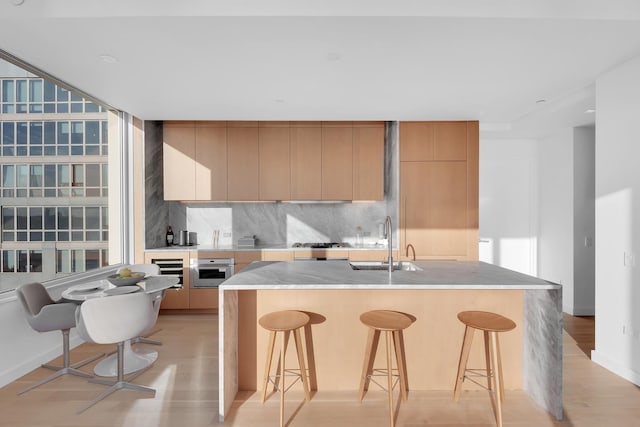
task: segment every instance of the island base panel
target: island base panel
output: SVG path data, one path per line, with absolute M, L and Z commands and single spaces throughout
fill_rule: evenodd
M 359 386 L 368 328 L 359 321 L 360 314 L 370 310 L 382 309 L 402 311 L 415 316 L 417 320 L 404 331 L 409 388 L 417 390 L 453 390 L 465 326 L 457 318 L 457 313 L 466 310 L 482 310 L 495 312 L 515 320 L 517 328 L 500 336 L 500 345 L 502 354 L 505 389 L 523 389 L 523 290 L 344 290 L 238 290 L 238 389 L 251 391 L 258 389 L 263 373 L 268 335 L 257 329 L 257 319 L 268 312 L 290 309 L 305 311 L 312 316 L 311 325 L 304 329 L 305 350 L 310 361 L 310 381 L 313 388 L 325 390 L 357 390 Z M 474 368 L 485 367 L 482 334 L 476 334 L 468 366 Z M 466 380 L 463 390 L 480 389 L 476 384 Z M 385 361 L 381 348 L 375 362 Z M 286 364 L 297 366 L 293 359 Z

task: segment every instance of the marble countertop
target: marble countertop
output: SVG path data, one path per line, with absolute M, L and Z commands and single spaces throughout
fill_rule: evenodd
M 146 249 L 146 251 L 160 252 L 169 251 L 252 251 L 286 250 L 310 250 L 313 248 L 293 248 L 292 246 L 285 244 L 272 244 L 258 245 L 254 247 L 239 247 L 236 245 L 228 245 L 215 247 L 209 244 L 210 245 L 201 245 L 181 246 L 177 245 L 171 246 L 166 246 Z M 371 245 L 341 247 L 337 248 L 331 248 L 313 249 L 316 250 L 338 251 L 351 250 L 385 250 L 388 248 L 384 245 L 379 245 L 369 244 Z
M 322 261 L 255 262 L 220 285 L 220 290 L 265 289 L 439 289 L 520 289 L 527 290 L 560 289 L 560 285 L 483 262 L 443 261 L 414 261 L 421 271 L 394 271 L 391 275 L 388 271 L 372 270 L 353 270 L 347 261 Z

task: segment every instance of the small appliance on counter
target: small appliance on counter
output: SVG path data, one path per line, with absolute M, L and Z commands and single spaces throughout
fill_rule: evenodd
M 181 246 L 192 246 L 197 243 L 196 242 L 197 238 L 197 234 L 194 232 L 190 232 L 186 230 L 181 230 L 179 234 L 178 245 Z
M 248 236 L 244 236 L 238 239 L 238 240 L 237 244 L 238 248 L 254 248 L 256 240 L 255 235 L 250 235 Z

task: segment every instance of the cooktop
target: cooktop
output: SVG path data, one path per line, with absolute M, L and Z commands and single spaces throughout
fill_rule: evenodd
M 303 243 L 297 242 L 292 245 L 293 248 L 340 248 L 349 247 L 349 243 L 329 242 L 323 242 Z

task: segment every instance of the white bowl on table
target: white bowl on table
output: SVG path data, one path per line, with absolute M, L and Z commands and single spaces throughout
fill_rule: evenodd
M 145 278 L 145 274 L 140 272 L 132 272 L 130 276 L 126 277 L 122 277 L 118 274 L 114 274 L 107 277 L 108 281 L 115 286 L 127 286 L 136 284 Z

